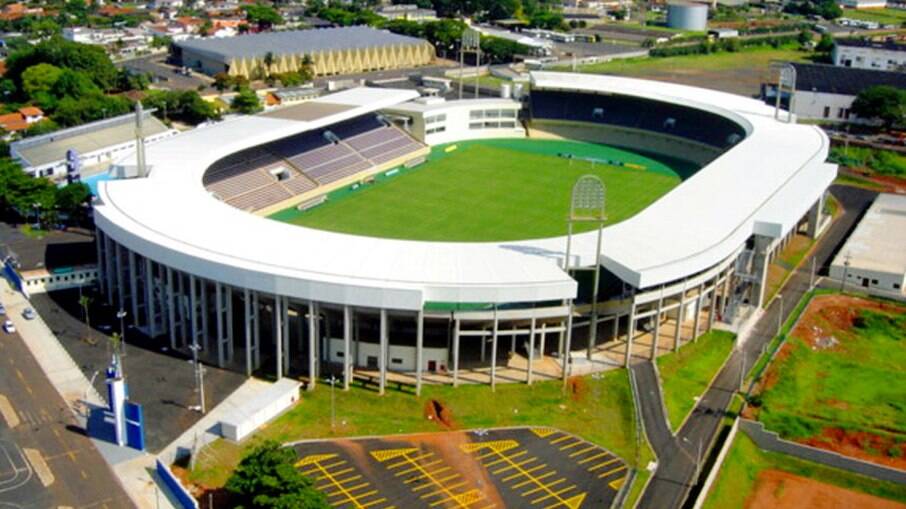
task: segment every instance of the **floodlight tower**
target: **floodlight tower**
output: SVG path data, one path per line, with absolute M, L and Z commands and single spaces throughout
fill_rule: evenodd
M 795 67 L 790 62 L 772 62 L 771 65 L 772 70 L 776 70 L 778 74 L 775 103 L 775 111 L 774 118 L 780 120 L 781 102 L 782 95 L 784 90 L 788 90 L 789 94 L 788 108 L 788 112 L 786 120 L 787 123 L 795 123 L 794 110 L 797 75 Z
M 595 257 L 593 268 L 589 269 L 594 271 L 588 344 L 587 354 L 590 361 L 594 349 L 597 333 L 597 324 L 598 312 L 597 308 L 598 290 L 600 278 L 600 265 L 599 258 L 601 250 L 603 226 L 606 220 L 605 206 L 606 189 L 600 178 L 594 175 L 584 175 L 577 180 L 572 189 L 569 214 L 567 222 L 568 228 L 566 254 L 563 265 L 563 269 L 567 274 L 580 268 L 571 268 L 571 252 L 574 223 L 594 223 L 597 227 L 597 233 Z M 566 347 L 564 351 L 563 370 L 563 379 L 565 384 L 568 374 L 568 360 L 570 349 L 572 308 L 573 304 L 571 300 L 568 304 L 568 323 Z

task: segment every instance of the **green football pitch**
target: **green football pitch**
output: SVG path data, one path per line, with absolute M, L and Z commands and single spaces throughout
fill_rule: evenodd
M 317 229 L 388 238 L 439 241 L 505 241 L 565 235 L 571 187 L 580 176 L 590 174 L 598 175 L 606 185 L 606 210 L 609 224 L 619 222 L 637 213 L 679 184 L 682 176 L 695 172 L 690 165 L 598 144 L 570 141 L 518 139 L 463 142 L 434 148 L 426 163 L 411 169 L 401 169 L 392 175 L 380 174 L 373 183 L 332 192 L 325 203 L 303 212 L 291 208 L 269 216 L 274 219 Z M 579 224 L 575 231 L 589 230 L 593 225 Z

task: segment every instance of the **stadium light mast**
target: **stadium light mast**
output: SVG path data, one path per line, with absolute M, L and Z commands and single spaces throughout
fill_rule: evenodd
M 772 62 L 770 67 L 778 72 L 778 77 L 776 90 L 774 119 L 780 120 L 781 103 L 782 95 L 785 88 L 789 93 L 788 112 L 786 120 L 787 123 L 795 123 L 794 110 L 797 75 L 795 67 L 790 62 Z
M 135 124 L 136 146 L 137 170 L 137 176 L 140 178 L 144 178 L 147 176 L 145 155 L 144 134 L 144 110 L 141 101 L 137 101 L 135 108 Z
M 575 223 L 594 223 L 597 227 L 597 235 L 594 265 L 592 269 L 594 273 L 591 303 L 591 307 L 587 354 L 589 360 L 591 360 L 597 335 L 597 324 L 598 312 L 597 308 L 598 290 L 600 278 L 600 259 L 603 227 L 606 220 L 606 189 L 600 178 L 594 175 L 584 175 L 577 180 L 572 189 L 568 221 L 567 246 L 563 266 L 563 270 L 568 274 L 577 268 L 571 268 L 571 253 L 573 232 Z M 563 379 L 565 384 L 568 375 L 569 341 L 572 332 L 567 330 L 567 344 L 564 352 Z M 568 316 L 572 316 L 573 304 L 571 300 L 568 304 Z

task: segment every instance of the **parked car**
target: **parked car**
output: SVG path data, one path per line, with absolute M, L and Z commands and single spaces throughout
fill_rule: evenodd
M 0 316 L 5 315 L 6 313 L 5 307 L 1 304 L 0 305 Z
M 3 324 L 3 329 L 7 334 L 11 334 L 16 332 L 15 326 L 11 320 L 6 320 Z
M 36 312 L 31 308 L 27 308 L 23 311 L 22 316 L 27 320 L 32 320 L 36 318 L 37 316 Z

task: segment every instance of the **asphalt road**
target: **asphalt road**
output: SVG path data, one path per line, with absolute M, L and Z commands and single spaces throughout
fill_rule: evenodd
M 815 250 L 793 274 L 781 292 L 783 298 L 774 300 L 757 323 L 742 352 L 735 350 L 709 389 L 699 401 L 690 417 L 675 437 L 665 437 L 663 427 L 664 418 L 660 399 L 651 396 L 658 393 L 657 380 L 649 375 L 654 372 L 646 362 L 632 367 L 638 381 L 646 432 L 658 457 L 659 465 L 654 477 L 641 497 L 638 507 L 663 509 L 682 507 L 692 486 L 696 484 L 696 464 L 698 455 L 705 458 L 720 429 L 720 424 L 733 395 L 738 389 L 743 360 L 748 371 L 763 348 L 776 334 L 781 312 L 784 322 L 809 287 L 812 258 L 816 259 L 819 274 L 823 272 L 878 193 L 856 188 L 833 186 L 832 192 L 846 211 L 835 221 L 819 241 Z
M 0 402 L 5 408 L 0 417 L 0 509 L 63 507 L 120 509 L 134 506 L 108 465 L 92 443 L 77 426 L 66 404 L 50 383 L 18 334 L 0 333 Z

